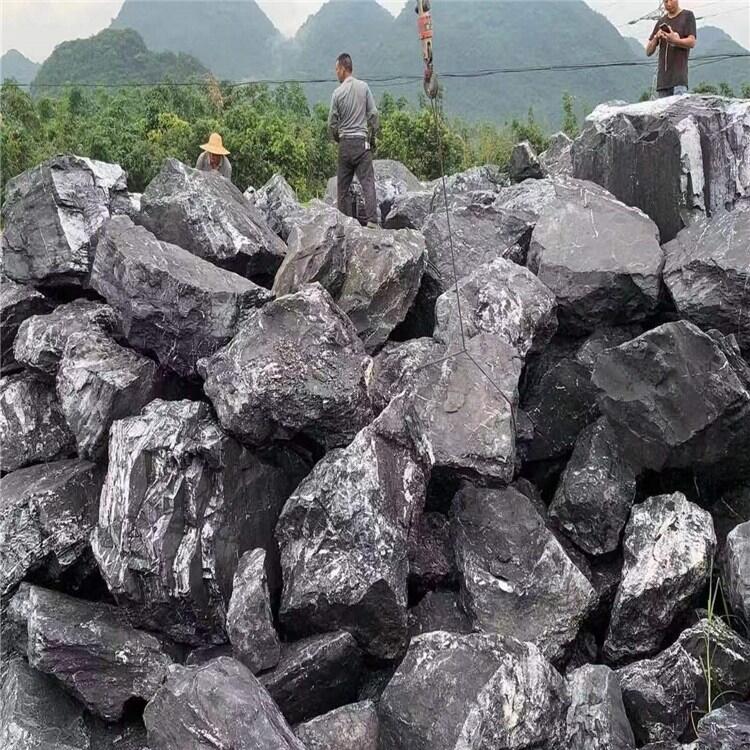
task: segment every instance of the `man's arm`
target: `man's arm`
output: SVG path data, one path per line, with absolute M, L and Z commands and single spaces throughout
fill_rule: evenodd
M 661 22 L 657 21 L 646 45 L 646 53 L 649 57 L 653 55 L 660 43 L 662 37 L 662 33 L 659 28 Z
M 332 96 L 328 120 L 328 133 L 330 138 L 337 143 L 339 142 L 339 118 L 337 101 L 335 91 Z
M 693 34 L 686 37 L 681 37 L 678 33 L 674 31 L 664 36 L 670 45 L 681 48 L 692 49 L 696 46 L 696 38 Z
M 374 98 L 368 85 L 366 96 L 366 111 L 367 123 L 369 128 L 373 134 L 377 134 L 379 127 L 379 115 Z

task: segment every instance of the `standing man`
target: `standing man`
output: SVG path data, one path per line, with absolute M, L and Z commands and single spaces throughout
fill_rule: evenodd
M 378 114 L 374 99 L 368 85 L 354 77 L 352 60 L 349 54 L 343 53 L 336 59 L 335 72 L 340 84 L 333 93 L 328 122 L 329 135 L 339 144 L 337 179 L 337 197 L 338 209 L 347 216 L 352 215 L 348 196 L 353 177 L 356 173 L 364 195 L 367 226 L 377 226 L 377 207 L 371 141 L 378 129 Z
M 207 172 L 216 171 L 227 179 L 231 179 L 232 169 L 228 156 L 230 153 L 225 147 L 224 149 L 221 135 L 217 133 L 211 133 L 209 138 L 208 143 L 201 145 L 202 152 L 198 158 L 196 164 L 196 169 Z
M 657 99 L 688 92 L 688 61 L 690 50 L 696 46 L 697 33 L 695 16 L 691 11 L 680 9 L 679 0 L 663 0 L 666 14 L 657 22 L 646 46 L 646 53 L 650 58 L 659 46 L 659 60 L 657 80 Z

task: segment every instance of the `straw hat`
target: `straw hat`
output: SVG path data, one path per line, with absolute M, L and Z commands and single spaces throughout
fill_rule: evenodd
M 225 156 L 231 153 L 223 147 L 222 137 L 217 133 L 211 133 L 208 143 L 201 145 L 202 150 L 213 154 Z

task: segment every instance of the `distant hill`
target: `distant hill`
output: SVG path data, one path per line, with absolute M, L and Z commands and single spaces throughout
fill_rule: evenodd
M 192 55 L 219 77 L 229 79 L 259 78 L 266 77 L 273 72 L 275 55 L 283 37 L 254 0 L 125 0 L 120 11 L 109 27 L 115 29 L 132 28 L 141 35 L 150 50 L 180 52 Z
M 5 80 L 14 79 L 17 83 L 25 85 L 31 83 L 39 70 L 40 64 L 33 62 L 15 49 L 10 49 L 0 59 L 0 80 Z
M 186 54 L 158 53 L 148 50 L 139 34 L 131 29 L 119 30 L 107 29 L 90 38 L 65 42 L 57 46 L 40 68 L 32 86 L 34 93 L 43 93 L 48 86 L 70 83 L 89 84 L 106 83 L 114 86 L 133 82 L 157 82 L 168 79 L 176 83 L 206 76 L 210 72 L 194 58 Z
M 645 45 L 640 40 L 633 37 L 628 37 L 624 37 L 626 42 L 629 46 L 632 51 L 635 55 L 641 56 L 645 55 Z
M 715 84 L 726 82 L 735 89 L 735 93 L 739 95 L 742 84 L 750 84 L 750 58 L 746 58 L 709 63 L 703 63 L 697 62 L 692 65 L 689 72 L 691 87 L 703 82 Z M 698 46 L 694 53 L 696 57 L 728 53 L 747 53 L 746 49 L 739 44 L 720 28 L 709 26 L 698 28 Z

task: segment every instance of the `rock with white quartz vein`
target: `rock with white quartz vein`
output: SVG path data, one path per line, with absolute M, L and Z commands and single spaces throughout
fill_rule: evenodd
M 460 600 L 460 593 L 453 591 L 428 591 L 419 603 L 409 611 L 410 633 L 411 638 L 424 633 L 436 631 L 445 631 L 453 633 L 471 633 L 474 629 L 471 619 L 465 612 Z
M 452 513 L 452 532 L 463 605 L 475 625 L 483 631 L 534 643 L 546 657 L 554 661 L 560 660 L 573 643 L 586 616 L 594 606 L 595 594 L 591 584 L 566 554 L 530 501 L 514 489 L 480 489 L 466 484 L 454 498 Z
M 743 617 L 746 622 L 750 623 L 750 522 L 738 524 L 729 534 L 726 540 L 724 570 L 728 597 L 736 613 Z
M 633 508 L 625 531 L 623 576 L 614 604 L 604 649 L 605 657 L 614 662 L 654 653 L 658 650 L 669 628 L 678 616 L 689 609 L 693 599 L 703 588 L 709 576 L 716 540 L 710 514 L 687 500 L 680 492 L 651 498 Z
M 56 678 L 91 711 L 109 721 L 121 719 L 128 702 L 135 698 L 147 701 L 154 695 L 164 678 L 172 659 L 160 641 L 152 635 L 129 626 L 118 608 L 103 603 L 84 601 L 34 585 L 16 595 L 26 597 L 23 610 L 27 637 L 26 655 L 31 666 Z
M 522 357 L 529 352 L 544 350 L 557 329 L 556 302 L 554 294 L 527 269 L 503 258 L 499 258 L 486 265 L 482 265 L 459 282 L 458 289 L 460 300 L 461 320 L 458 315 L 459 303 L 455 289 L 449 289 L 438 298 L 436 305 L 436 326 L 433 338 L 442 343 L 460 343 L 462 328 L 464 337 L 469 339 L 482 332 L 489 333 L 504 339 L 515 348 Z
M 615 672 L 603 665 L 588 664 L 577 669 L 566 677 L 571 700 L 567 715 L 567 742 L 566 747 L 570 750 L 635 750 L 635 739 L 625 711 L 618 677 Z
M 405 657 L 383 694 L 379 707 L 381 750 L 483 750 L 491 748 L 522 750 L 529 748 L 558 748 L 565 742 L 565 715 L 568 701 L 564 680 L 533 645 L 494 635 L 482 634 L 460 635 L 437 631 L 414 638 Z
M 539 162 L 544 172 L 553 176 L 571 176 L 573 170 L 571 149 L 573 141 L 568 135 L 563 132 L 558 132 L 549 138 L 549 144 L 546 150 L 539 154 Z
M 116 333 L 117 321 L 113 309 L 108 305 L 84 299 L 80 299 L 57 307 L 50 314 L 37 314 L 23 322 L 19 329 L 14 346 L 15 358 L 28 367 L 55 377 L 67 342 L 71 336 L 80 332 L 101 330 L 110 333 Z
M 14 372 L 20 368 L 14 356 L 14 343 L 20 326 L 30 317 L 47 313 L 53 307 L 48 299 L 41 293 L 30 286 L 16 283 L 4 277 L 0 281 L 0 373 L 5 374 Z
M 378 720 L 375 704 L 371 701 L 364 701 L 339 708 L 295 727 L 295 733 L 307 750 L 378 750 Z
M 131 346 L 156 355 L 159 362 L 182 376 L 192 376 L 198 359 L 212 354 L 231 339 L 250 310 L 272 299 L 270 292 L 235 274 L 219 268 L 179 247 L 161 242 L 143 227 L 135 226 L 129 218 L 120 216 L 109 221 L 99 242 L 91 276 L 91 286 L 105 298 L 116 312 L 124 334 Z
M 303 287 L 299 292 L 278 298 L 248 318 L 232 341 L 212 357 L 199 363 L 198 368 L 205 380 L 204 389 L 214 406 L 222 426 L 250 445 L 265 445 L 269 440 L 289 438 L 302 433 L 329 447 L 348 444 L 357 432 L 371 421 L 372 413 L 366 383 L 370 360 L 352 324 L 318 283 Z
M 163 685 L 145 708 L 144 719 L 148 732 L 148 739 L 150 750 L 301 750 L 305 750 L 264 688 L 248 669 L 234 659 L 221 657 L 199 666 L 192 667 L 172 666 Z
M 263 213 L 253 206 L 231 182 L 217 173 L 203 172 L 170 158 L 165 161 L 160 171 L 147 187 L 141 198 L 141 212 L 139 222 L 161 240 L 178 246 L 217 265 L 246 277 L 265 275 L 272 277 L 280 264 L 286 250 L 284 243 L 270 228 Z
M 389 212 L 384 218 L 382 224 L 385 229 L 410 229 L 421 230 L 433 207 L 433 190 L 415 190 L 399 195 L 394 199 Z
M 79 455 L 85 458 L 98 459 L 105 455 L 110 427 L 114 421 L 135 414 L 156 396 L 159 386 L 156 363 L 144 356 L 119 345 L 106 333 L 97 329 L 73 334 L 67 340 L 57 375 L 56 389 L 62 411 L 68 425 L 75 436 Z
M 100 490 L 103 482 L 103 471 L 91 462 L 75 459 L 71 459 L 32 466 L 9 473 L 0 479 L 0 594 L 6 594 L 29 573 L 43 566 L 51 573 L 61 572 L 76 562 L 86 550 L 90 533 L 96 524 Z
M 0 455 L 0 471 L 7 472 L 36 463 L 55 460 L 75 455 L 75 440 L 65 421 L 53 384 L 41 375 L 26 371 L 0 378 L 0 444 L 2 448 Z
M 237 657 L 255 674 L 266 669 L 272 668 L 278 663 L 280 656 L 280 645 L 274 626 L 265 568 L 265 550 L 255 549 L 244 554 L 240 560 L 234 578 L 232 594 L 227 613 L 227 634 Z
M 710 713 L 699 720 L 697 731 L 699 750 L 743 750 L 750 747 L 750 705 L 735 701 Z
M 72 285 L 85 286 L 93 261 L 99 232 L 123 199 L 127 199 L 127 174 L 120 166 L 71 155 L 57 155 L 8 181 L 2 211 L 3 232 L 2 241 L 3 269 L 7 276 L 17 282 L 48 286 Z
M 523 141 L 515 145 L 511 153 L 509 164 L 509 174 L 513 182 L 521 182 L 527 179 L 539 179 L 545 176 L 537 154 L 532 145 L 527 141 Z
M 245 196 L 249 201 L 265 218 L 270 229 L 286 241 L 292 227 L 290 220 L 294 217 L 300 216 L 304 210 L 297 198 L 295 191 L 280 174 L 274 174 L 268 182 L 249 196 L 246 190 Z
M 286 631 L 298 636 L 340 629 L 350 630 L 367 653 L 393 659 L 405 645 L 407 627 L 408 541 L 411 527 L 415 525 L 423 507 L 430 466 L 426 448 L 419 435 L 417 419 L 406 398 L 395 399 L 374 423 L 362 430 L 348 447 L 328 452 L 290 497 L 275 529 L 281 552 L 284 583 L 279 618 Z
M 268 553 L 269 587 L 275 591 L 279 587 L 278 557 L 272 530 L 287 497 L 308 467 L 290 451 L 279 450 L 273 462 L 257 457 L 221 431 L 208 405 L 203 402 L 154 400 L 139 415 L 114 422 L 110 433 L 109 468 L 101 498 L 98 525 L 92 537 L 92 547 L 106 584 L 117 598 L 132 603 L 144 628 L 164 631 L 176 640 L 192 643 L 224 642 L 225 611 L 231 595 L 233 577 L 239 557 L 248 549 L 263 547 Z

